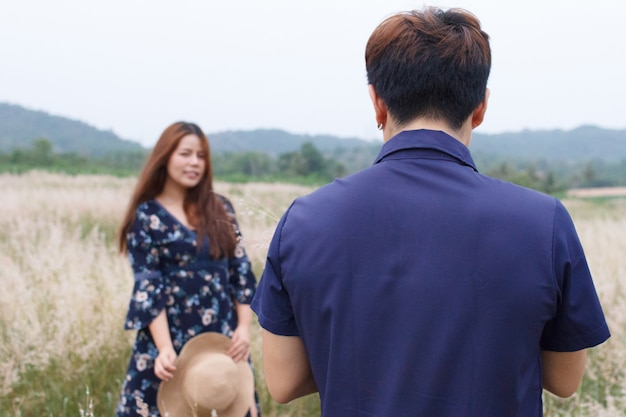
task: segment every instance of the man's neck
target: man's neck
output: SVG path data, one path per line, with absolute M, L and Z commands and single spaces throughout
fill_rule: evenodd
M 472 132 L 471 123 L 469 120 L 458 130 L 451 129 L 448 124 L 443 121 L 423 118 L 419 118 L 397 127 L 394 123 L 388 123 L 383 130 L 384 143 L 403 131 L 426 129 L 427 130 L 441 131 L 456 139 L 462 143 L 467 147 L 469 147 Z

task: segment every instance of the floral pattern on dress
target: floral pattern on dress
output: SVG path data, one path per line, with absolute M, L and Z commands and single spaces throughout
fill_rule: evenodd
M 191 337 L 204 332 L 218 332 L 230 337 L 237 326 L 236 301 L 242 304 L 250 304 L 256 288 L 256 280 L 241 240 L 241 235 L 232 205 L 225 197 L 220 196 L 231 219 L 238 241 L 233 259 L 211 259 L 208 239 L 204 240 L 200 251 L 197 250 L 196 233 L 186 227 L 154 199 L 141 204 L 136 211 L 136 219 L 127 236 L 128 257 L 134 273 L 134 284 L 124 326 L 128 330 L 138 330 L 117 409 L 117 417 L 133 416 L 159 417 L 156 396 L 160 381 L 153 372 L 154 361 L 158 352 L 147 326 L 165 309 L 173 345 L 177 354 Z

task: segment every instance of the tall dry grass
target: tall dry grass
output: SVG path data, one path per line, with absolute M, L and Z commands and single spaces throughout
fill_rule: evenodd
M 116 232 L 136 180 L 104 176 L 71 176 L 32 172 L 20 176 L 0 174 L 0 281 L 3 289 L 0 293 L 0 416 L 72 416 L 72 410 L 92 408 L 96 415 L 112 415 L 126 367 L 133 333 L 123 331 L 122 326 L 133 282 L 132 273 L 126 258 L 116 253 Z M 268 244 L 280 215 L 296 196 L 309 192 L 312 188 L 290 185 L 216 183 L 216 190 L 230 198 L 237 210 L 247 249 L 257 276 L 261 273 Z M 262 400 L 270 415 L 288 415 L 290 409 L 311 408 L 302 401 L 290 406 L 273 407 L 261 384 Z M 259 382 L 263 376 L 259 361 L 260 343 L 258 326 L 255 326 L 254 355 Z M 84 393 L 90 388 L 90 398 L 84 399 Z
M 121 329 L 132 285 L 132 275 L 126 258 L 115 253 L 115 234 L 135 180 L 101 176 L 69 176 L 32 172 L 20 176 L 0 175 L 0 378 L 0 416 L 112 416 L 125 367 L 133 334 Z M 626 304 L 625 300 L 626 266 L 622 258 L 626 250 L 626 200 L 610 200 L 600 204 L 577 200 L 565 201 L 574 216 L 613 335 L 609 342 L 591 351 L 587 373 L 582 389 L 570 400 L 560 400 L 545 394 L 546 416 L 622 416 L 626 414 L 625 374 L 626 360 Z M 248 251 L 257 275 L 261 273 L 268 244 L 280 215 L 295 197 L 311 191 L 310 187 L 275 184 L 235 184 L 217 183 L 216 189 L 230 198 L 236 208 Z M 264 415 L 271 417 L 315 415 L 320 413 L 316 395 L 281 406 L 272 402 L 264 388 L 260 357 L 259 328 L 254 325 L 253 352 Z
M 592 203 L 584 200 L 566 200 L 565 204 L 571 212 L 581 239 L 612 336 L 607 342 L 589 352 L 587 371 L 581 388 L 572 399 L 562 400 L 547 394 L 544 395 L 546 406 L 546 416 L 579 417 L 593 416 L 598 417 L 614 417 L 626 415 L 626 264 L 624 256 L 626 252 L 626 199 L 615 199 L 597 200 Z
M 103 177 L 66 177 L 36 173 L 20 176 L 0 175 L 2 202 L 0 213 L 0 279 L 3 289 L 0 293 L 0 335 L 2 342 L 0 353 L 0 395 L 7 395 L 23 370 L 30 366 L 42 367 L 54 359 L 63 359 L 69 355 L 87 358 L 95 354 L 114 337 L 119 337 L 119 311 L 123 310 L 125 302 L 120 294 L 128 291 L 127 266 L 123 259 L 116 257 L 109 238 L 113 233 L 119 216 L 120 187 L 117 180 Z

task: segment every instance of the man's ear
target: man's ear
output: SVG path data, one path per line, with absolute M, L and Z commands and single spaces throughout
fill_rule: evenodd
M 487 88 L 485 92 L 485 96 L 484 100 L 480 103 L 474 111 L 472 115 L 472 130 L 479 126 L 483 122 L 487 108 L 489 96 L 491 91 Z
M 369 84 L 368 87 L 369 94 L 375 111 L 377 125 L 380 128 L 384 127 L 387 122 L 388 112 L 387 106 L 377 93 L 373 85 Z

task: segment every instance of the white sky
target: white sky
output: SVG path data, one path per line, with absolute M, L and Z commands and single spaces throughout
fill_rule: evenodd
M 486 122 L 476 132 L 491 133 L 529 129 L 571 129 L 587 123 L 613 129 L 626 129 L 626 59 L 624 23 L 626 16 L 626 2 L 611 0 L 532 0 L 512 2 L 501 0 L 411 1 L 389 0 L 319 0 L 304 2 L 293 0 L 112 0 L 95 2 L 87 0 L 0 0 L 0 101 L 75 119 L 102 129 L 110 129 L 122 137 L 151 146 L 165 127 L 176 120 L 196 121 L 207 132 L 239 129 L 278 128 L 294 133 L 339 135 L 373 139 L 379 137 L 367 92 L 364 64 L 365 43 L 378 23 L 394 12 L 430 5 L 466 8 L 478 16 L 492 40 L 493 65 L 489 86 L 492 91 Z

